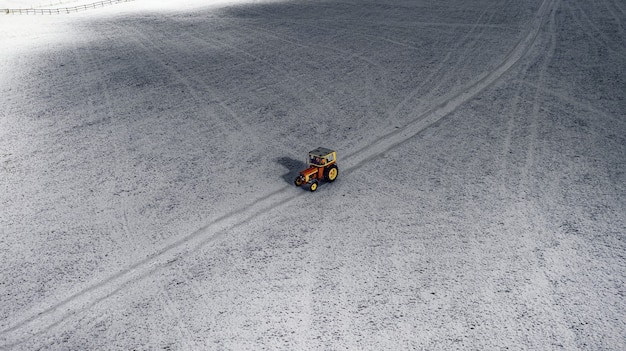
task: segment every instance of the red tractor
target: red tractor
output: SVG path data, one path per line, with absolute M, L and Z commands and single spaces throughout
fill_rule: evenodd
M 338 176 L 338 168 L 336 164 L 336 152 L 327 148 L 319 147 L 309 152 L 309 167 L 301 172 L 296 178 L 294 182 L 296 186 L 300 186 L 306 184 L 309 186 L 309 190 L 313 192 L 317 190 L 320 180 L 324 180 L 332 183 Z

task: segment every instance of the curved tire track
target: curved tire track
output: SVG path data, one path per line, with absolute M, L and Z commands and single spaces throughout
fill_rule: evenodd
M 555 7 L 556 0 L 544 0 L 533 20 L 533 24 L 524 37 L 506 57 L 503 62 L 490 73 L 484 74 L 455 92 L 444 96 L 434 103 L 434 107 L 423 113 L 402 128 L 382 136 L 369 145 L 347 156 L 343 164 L 348 164 L 347 170 L 344 165 L 344 174 L 348 173 L 359 168 L 374 157 L 382 155 L 391 149 L 400 145 L 453 112 L 459 107 L 485 89 L 491 86 L 517 63 L 528 52 L 535 42 L 541 27 Z
M 163 248 L 127 267 L 106 279 L 80 291 L 39 312 L 19 321 L 0 333 L 0 348 L 5 349 L 18 345 L 30 338 L 42 334 L 74 316 L 94 306 L 136 282 L 150 275 L 187 254 L 197 251 L 204 246 L 225 236 L 227 231 L 242 225 L 261 214 L 284 205 L 303 194 L 300 190 L 290 186 L 285 186 L 217 219 L 189 235 L 169 243 Z M 528 30 L 522 39 L 497 67 L 492 72 L 483 75 L 455 92 L 436 101 L 434 107 L 417 117 L 403 128 L 382 136 L 369 145 L 346 156 L 343 162 L 343 175 L 352 173 L 371 160 L 404 143 L 451 113 L 485 89 L 491 86 L 525 56 L 535 42 L 542 26 L 556 6 L 557 0 L 544 0 L 532 20 Z

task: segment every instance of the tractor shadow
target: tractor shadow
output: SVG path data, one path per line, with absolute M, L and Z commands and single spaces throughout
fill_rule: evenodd
M 308 166 L 305 162 L 288 157 L 282 157 L 277 159 L 277 163 L 281 165 L 286 168 L 290 172 L 283 174 L 282 178 L 285 182 L 289 184 L 293 184 L 294 180 L 301 170 L 305 169 Z

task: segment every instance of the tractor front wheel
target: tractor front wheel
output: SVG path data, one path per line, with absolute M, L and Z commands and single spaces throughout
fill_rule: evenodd
M 301 186 L 304 182 L 304 180 L 302 176 L 299 176 L 295 178 L 294 184 L 297 186 Z
M 310 185 L 309 189 L 311 192 L 315 192 L 317 190 L 318 186 L 318 182 L 319 181 L 315 180 L 311 182 Z
M 338 174 L 339 173 L 338 168 L 336 165 L 332 165 L 325 170 L 324 174 L 325 180 L 329 181 L 327 182 L 332 182 L 337 178 Z

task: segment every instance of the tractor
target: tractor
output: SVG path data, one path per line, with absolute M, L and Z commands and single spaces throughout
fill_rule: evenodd
M 316 191 L 321 180 L 332 182 L 337 178 L 339 172 L 336 163 L 336 151 L 321 147 L 319 147 L 309 152 L 308 162 L 309 167 L 301 172 L 296 178 L 294 182 L 296 186 L 300 186 L 307 184 L 311 192 Z

